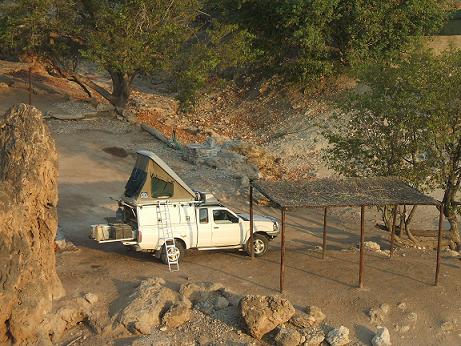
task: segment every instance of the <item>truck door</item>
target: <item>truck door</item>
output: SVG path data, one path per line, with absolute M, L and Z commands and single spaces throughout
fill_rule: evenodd
M 212 219 L 213 223 L 212 236 L 212 240 L 213 246 L 228 246 L 237 245 L 241 244 L 241 228 L 240 219 L 234 214 L 225 208 L 212 208 Z
M 197 208 L 196 214 L 197 212 L 197 228 L 198 232 L 197 237 L 197 247 L 208 247 L 213 246 L 212 241 L 212 221 L 210 218 L 210 212 L 207 207 Z

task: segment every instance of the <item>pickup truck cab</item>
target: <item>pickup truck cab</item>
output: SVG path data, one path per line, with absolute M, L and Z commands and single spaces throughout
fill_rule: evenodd
M 165 263 L 178 261 L 185 255 L 185 251 L 192 248 L 200 250 L 235 249 L 249 252 L 250 246 L 250 222 L 248 214 L 239 214 L 222 205 L 213 195 L 192 190 L 156 155 L 147 151 L 139 151 L 136 163 L 125 189 L 124 195 L 118 200 L 119 208 L 116 213 L 116 221 L 106 227 L 112 231 L 102 234 L 95 232 L 93 227 L 92 237 L 101 243 L 119 241 L 123 244 L 134 248 L 138 251 L 152 252 Z M 275 218 L 254 215 L 253 221 L 253 243 L 255 256 L 262 256 L 267 252 L 269 241 L 275 238 L 279 233 L 279 226 Z M 166 242 L 174 238 L 174 246 L 167 246 Z M 123 228 L 124 232 L 117 232 L 118 228 Z M 125 232 L 127 225 L 131 231 Z

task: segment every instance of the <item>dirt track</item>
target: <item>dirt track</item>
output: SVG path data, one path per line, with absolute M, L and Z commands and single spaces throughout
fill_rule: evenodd
M 60 223 L 67 237 L 82 250 L 77 253 L 65 253 L 58 255 L 58 272 L 69 295 L 92 291 L 108 306 L 110 316 L 114 314 L 141 279 L 154 276 L 161 276 L 174 287 L 188 280 L 203 280 L 221 282 L 239 293 L 276 294 L 279 280 L 279 240 L 272 241 L 269 255 L 251 262 L 243 253 L 228 251 L 203 252 L 189 251 L 178 273 L 169 273 L 166 267 L 150 255 L 128 251 L 119 244 L 99 245 L 87 238 L 90 223 L 104 222 L 104 216 L 112 216 L 116 206 L 107 197 L 120 195 L 134 163 L 134 152 L 138 149 L 152 149 L 169 164 L 193 188 L 220 192 L 225 191 L 230 201 L 227 205 L 238 211 L 247 211 L 247 205 L 243 196 L 234 197 L 239 183 L 229 175 L 210 168 L 194 166 L 182 161 L 179 153 L 165 147 L 137 127 L 107 119 L 94 121 L 68 122 L 49 121 L 56 138 L 59 155 L 60 173 L 59 182 L 60 200 L 59 207 Z M 368 346 L 375 330 L 366 314 L 367 309 L 386 303 L 392 307 L 389 318 L 384 324 L 390 330 L 393 345 L 461 345 L 461 308 L 458 302 L 461 292 L 460 273 L 461 261 L 449 258 L 443 260 L 440 287 L 433 287 L 435 251 L 399 250 L 392 261 L 369 252 L 366 256 L 365 289 L 357 289 L 358 267 L 358 251 L 349 250 L 358 242 L 358 226 L 354 218 L 358 213 L 336 211 L 329 221 L 329 250 L 327 259 L 322 260 L 314 247 L 321 244 L 321 211 L 304 210 L 288 213 L 287 247 L 286 296 L 299 310 L 310 304 L 320 306 L 327 316 L 327 323 L 333 325 L 346 325 L 357 340 Z M 374 211 L 369 209 L 366 232 L 367 240 L 377 241 L 385 249 L 389 248 L 385 235 L 374 228 Z M 416 312 L 418 316 L 415 327 L 401 335 L 393 327 L 403 324 L 402 320 L 407 312 Z M 124 148 L 130 154 L 123 158 L 106 153 L 102 149 L 114 146 Z M 440 327 L 443 321 L 459 321 L 454 331 L 443 334 Z M 436 214 L 427 209 L 429 226 L 435 227 Z M 260 213 L 278 216 L 278 212 L 267 208 L 258 208 Z M 396 305 L 406 301 L 407 311 L 400 311 Z M 130 342 L 121 340 L 116 344 L 124 344 Z

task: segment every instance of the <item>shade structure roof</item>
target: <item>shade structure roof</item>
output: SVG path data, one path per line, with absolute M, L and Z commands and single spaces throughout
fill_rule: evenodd
M 295 181 L 275 181 L 255 180 L 251 182 L 252 186 L 274 203 L 283 208 L 322 207 L 372 206 L 393 205 L 438 205 L 441 203 L 431 197 L 424 194 L 396 177 L 373 177 L 369 178 L 328 178 L 311 180 Z

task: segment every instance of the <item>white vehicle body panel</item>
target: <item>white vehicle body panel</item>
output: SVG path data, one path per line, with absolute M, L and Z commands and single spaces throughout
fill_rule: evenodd
M 172 202 L 168 207 L 174 238 L 182 240 L 184 242 L 186 249 L 193 248 L 203 249 L 220 248 L 243 248 L 249 239 L 250 233 L 250 222 L 245 220 L 227 208 L 222 206 L 211 206 L 197 205 L 190 203 Z M 142 250 L 160 250 L 164 242 L 163 236 L 159 230 L 157 216 L 157 205 L 142 205 L 136 207 L 138 227 L 137 240 L 137 246 Z M 269 234 L 273 234 L 274 238 L 278 233 L 278 230 L 274 231 L 274 221 L 270 219 L 262 217 L 255 217 L 254 226 L 254 232 L 261 232 Z M 201 214 L 207 214 L 207 220 L 200 218 Z M 134 243 L 130 241 L 130 246 Z

